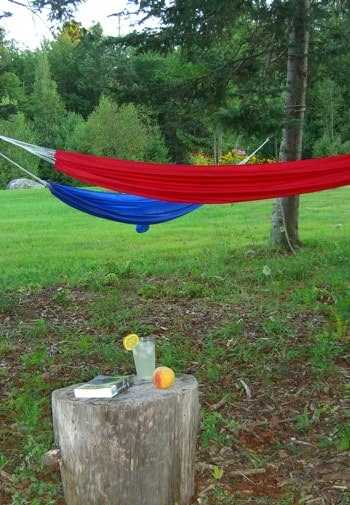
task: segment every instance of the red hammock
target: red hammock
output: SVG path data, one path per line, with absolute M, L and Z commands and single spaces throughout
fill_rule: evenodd
M 117 191 L 166 201 L 207 204 L 230 203 L 289 196 L 325 190 L 350 184 L 350 154 L 324 158 L 269 164 L 209 166 L 175 165 L 128 161 L 69 152 L 56 151 L 55 168 L 59 171 L 85 182 Z

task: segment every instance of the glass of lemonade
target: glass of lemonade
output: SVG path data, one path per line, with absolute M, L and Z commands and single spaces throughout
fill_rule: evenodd
M 152 337 L 141 337 L 140 342 L 133 350 L 133 357 L 135 365 L 137 377 L 139 379 L 146 380 L 150 380 L 152 376 L 155 369 L 155 339 Z

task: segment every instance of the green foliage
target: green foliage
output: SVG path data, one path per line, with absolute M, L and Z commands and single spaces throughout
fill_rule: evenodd
M 314 345 L 310 351 L 311 357 L 311 361 L 314 369 L 317 373 L 321 375 L 328 374 L 333 371 L 334 364 L 334 360 L 341 352 L 341 348 L 338 340 L 336 336 L 330 332 L 325 331 L 320 334 L 314 337 Z
M 66 306 L 70 303 L 71 299 L 71 294 L 69 289 L 67 288 L 62 288 L 58 289 L 56 294 L 54 295 L 54 299 L 59 305 Z
M 311 104 L 311 109 L 313 113 L 313 121 L 316 131 L 320 132 L 321 135 L 334 141 L 338 133 L 339 136 L 340 126 L 339 121 L 344 108 L 344 104 L 343 91 L 336 81 L 329 78 L 327 78 L 315 84 L 313 90 Z
M 312 413 L 309 414 L 307 405 L 306 407 L 305 405 L 303 412 L 303 414 L 296 416 L 295 421 L 296 419 L 296 428 L 297 430 L 301 430 L 309 428 L 313 425 L 317 423 L 319 421 L 320 415 L 322 412 L 322 408 L 315 408 Z
M 14 309 L 16 302 L 16 298 L 8 291 L 2 290 L 4 291 L 0 291 L 0 311 L 4 313 L 9 312 Z
M 77 26 L 76 33 L 68 27 L 74 25 L 65 25 L 57 37 L 51 44 L 47 50 L 47 55 L 50 66 L 52 77 L 57 85 L 57 89 L 67 109 L 71 111 L 82 112 L 85 108 L 85 102 L 84 97 L 79 91 L 78 85 L 80 77 L 80 72 L 81 54 L 79 50 L 80 42 L 84 32 Z
M 97 155 L 115 157 L 123 159 L 159 161 L 167 161 L 167 152 L 158 127 L 154 125 L 148 116 L 135 106 L 131 104 L 120 107 L 108 97 L 102 97 L 98 106 L 85 123 L 79 122 L 69 143 L 70 148 L 83 152 L 93 153 Z
M 35 79 L 32 99 L 33 101 L 33 117 L 39 141 L 43 146 L 50 146 L 54 145 L 57 137 L 57 129 L 64 117 L 66 113 L 63 103 L 57 91 L 57 85 L 52 79 L 46 52 L 43 51 L 39 56 L 35 72 Z M 61 147 L 57 144 L 56 148 Z
M 36 66 L 32 97 L 32 108 L 34 124 L 38 139 L 38 143 L 46 147 L 51 147 L 58 149 L 64 146 L 60 133 L 60 129 L 64 123 L 66 112 L 61 98 L 58 93 L 56 84 L 52 79 L 46 52 L 42 51 L 39 55 Z M 39 169 L 39 174 L 42 179 L 52 179 L 62 181 L 67 179 L 61 176 L 46 162 L 40 160 Z
M 31 122 L 27 121 L 23 113 L 19 112 L 11 116 L 7 119 L 0 120 L 0 130 L 3 135 L 17 138 L 30 143 L 35 143 L 37 139 L 34 129 Z M 39 163 L 38 159 L 22 150 L 7 144 L 3 144 L 1 147 L 1 151 L 10 158 L 25 168 L 38 175 L 38 169 Z M 0 162 L 0 188 L 4 188 L 11 179 L 26 177 L 24 173 L 3 159 L 1 157 Z
M 218 430 L 218 425 L 222 422 L 222 418 L 221 414 L 216 412 L 210 413 L 205 413 L 203 410 L 202 415 L 202 428 L 201 443 L 204 447 L 208 447 L 212 441 L 215 441 L 218 445 L 222 445 L 225 440 L 225 434 Z
M 48 55 L 53 77 L 57 83 L 58 89 L 67 109 L 81 114 L 86 118 L 97 105 L 102 94 L 109 90 L 111 77 L 114 73 L 118 57 L 117 51 L 110 48 L 107 50 L 105 43 L 106 39 L 99 24 L 93 26 L 86 31 L 79 23 L 72 21 L 65 24 L 55 40 L 51 43 L 48 49 Z
M 55 129 L 55 131 L 57 146 L 61 146 L 68 151 L 71 147 L 71 140 L 75 132 L 79 131 L 84 125 L 84 121 L 81 115 L 74 112 L 68 112 L 65 116 L 61 122 Z M 56 171 L 53 171 L 51 179 L 57 180 L 61 182 L 68 182 L 71 184 L 80 184 L 75 180 L 73 180 L 69 177 Z
M 350 152 L 350 141 L 342 141 L 339 135 L 332 138 L 327 134 L 325 134 L 317 140 L 316 140 L 313 146 L 313 157 L 322 157 L 333 156 L 338 154 L 342 154 Z
M 238 433 L 239 429 L 239 425 L 233 420 L 227 419 L 218 412 L 207 412 L 202 409 L 201 414 L 202 421 L 201 424 L 201 443 L 203 447 L 208 447 L 213 442 L 219 445 L 229 444 L 231 442 L 236 438 L 232 433 Z
M 153 2 L 144 1 L 137 8 L 160 18 L 161 27 L 160 33 L 132 35 L 123 40 L 106 37 L 98 24 L 85 30 L 79 23 L 72 21 L 62 25 L 52 43 L 45 42 L 45 50 L 21 51 L 2 37 L 0 41 L 0 99 L 5 100 L 0 107 L 0 117 L 6 118 L 17 110 L 25 114 L 26 120 L 34 118 L 39 143 L 58 148 L 66 148 L 73 144 L 89 153 L 89 139 L 80 118 L 73 127 L 71 118 L 66 125 L 65 109 L 86 119 L 98 105 L 103 94 L 112 96 L 121 108 L 133 103 L 151 141 L 145 143 L 145 148 L 131 147 L 130 153 L 145 155 L 139 159 L 164 160 L 169 152 L 173 161 L 184 162 L 195 153 L 205 152 L 212 158 L 213 140 L 217 131 L 222 131 L 222 152 L 245 146 L 248 153 L 269 134 L 276 132 L 276 137 L 264 149 L 263 158 L 276 157 L 282 125 L 283 93 L 285 82 L 285 46 L 288 20 L 293 13 L 289 3 L 268 2 L 236 4 L 224 1 L 218 10 L 214 1 L 202 3 L 198 9 L 179 0 L 161 10 Z M 312 4 L 312 20 L 322 20 L 323 29 L 314 32 L 310 84 L 306 114 L 305 151 L 306 155 L 323 156 L 349 151 L 349 95 L 347 88 L 349 58 L 347 48 L 349 7 L 345 6 L 340 17 L 337 8 L 328 2 Z M 46 2 L 55 16 L 63 16 L 73 3 L 68 0 L 63 3 Z M 41 165 L 40 171 L 46 178 L 53 175 L 48 167 Z M 206 163 L 206 157 L 193 163 Z M 135 144 L 141 141 L 137 134 Z
M 223 468 L 219 467 L 216 465 L 214 465 L 212 471 L 213 477 L 217 480 L 221 480 L 224 474 L 224 472 Z
M 47 322 L 42 318 L 40 318 L 36 320 L 27 328 L 27 333 L 29 337 L 39 339 L 44 337 L 47 333 L 49 329 Z M 41 353 L 39 353 L 38 358 L 40 360 Z
M 0 76 L 0 97 L 2 98 L 7 97 L 11 103 L 16 104 L 20 104 L 24 102 L 24 98 L 23 87 L 21 82 L 18 76 L 13 72 L 3 72 Z
M 0 356 L 4 356 L 12 351 L 13 351 L 14 347 L 11 343 L 10 341 L 5 339 L 0 342 Z
M 350 448 L 350 421 L 346 421 L 345 424 L 337 426 L 337 434 L 339 438 L 337 446 L 340 451 L 348 451 Z
M 188 158 L 189 163 L 195 165 L 200 165 L 204 166 L 213 164 L 213 160 L 211 156 L 206 153 L 199 151 L 200 152 L 189 153 Z
M 150 51 L 144 54 L 129 49 L 124 51 L 120 50 L 115 71 L 119 77 L 116 82 L 112 79 L 110 87 L 119 104 L 131 102 L 152 111 L 160 124 L 168 148 L 173 160 L 180 162 L 187 162 L 187 151 L 195 153 L 198 149 L 212 151 L 212 136 L 210 130 L 213 129 L 212 124 L 211 111 L 218 106 L 218 102 L 213 106 L 215 99 L 215 92 L 205 93 L 206 97 L 202 97 L 198 89 L 208 82 L 202 78 L 208 69 L 208 63 L 204 61 L 185 62 L 181 52 L 177 50 L 167 55 L 158 54 Z

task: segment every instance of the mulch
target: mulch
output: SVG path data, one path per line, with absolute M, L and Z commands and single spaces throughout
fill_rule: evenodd
M 213 437 L 209 444 L 199 445 L 196 472 L 196 493 L 192 504 L 249 503 L 299 505 L 344 505 L 350 502 L 350 452 L 336 447 L 337 426 L 345 421 L 349 406 L 344 397 L 344 385 L 350 378 L 349 358 L 345 356 L 337 361 L 334 375 L 317 381 L 307 361 L 290 361 L 281 374 L 275 374 L 271 364 L 271 378 L 268 382 L 263 374 L 254 374 L 247 363 L 232 366 L 224 357 L 221 364 L 224 372 L 217 380 L 205 380 L 205 364 L 199 360 L 187 361 L 185 372 L 200 377 L 200 405 L 206 412 L 219 414 L 216 428 L 226 442 L 221 443 Z M 0 315 L 0 335 L 10 335 L 16 332 L 14 344 L 6 355 L 0 358 L 0 369 L 6 370 L 6 374 L 0 374 L 0 401 L 8 399 L 14 379 L 20 377 L 21 355 L 37 344 L 27 338 L 23 329 L 42 317 L 48 325 L 49 331 L 44 338 L 54 362 L 41 370 L 43 379 L 55 384 L 63 377 L 66 384 L 79 380 L 84 372 L 97 363 L 93 356 L 90 362 L 71 362 L 67 365 L 59 350 L 63 340 L 56 340 L 61 326 L 77 334 L 91 334 L 98 338 L 103 329 L 90 323 L 92 307 L 98 295 L 81 288 L 69 289 L 69 305 L 57 303 L 57 294 L 63 287 L 50 287 L 38 292 L 18 292 L 16 302 Z M 194 353 L 202 353 L 208 329 L 215 334 L 232 320 L 232 315 L 238 313 L 243 322 L 248 344 L 261 337 L 261 322 L 250 316 L 249 309 L 236 304 L 214 300 L 209 297 L 197 299 L 147 299 L 138 293 L 122 302 L 131 310 L 140 309 L 139 324 L 152 326 L 160 339 L 166 339 L 169 333 L 176 333 L 185 339 L 191 338 Z M 19 489 L 27 483 L 15 482 L 11 473 L 14 469 L 12 462 L 20 460 L 21 432 L 16 427 L 14 413 L 0 408 L 0 424 L 5 435 L 0 437 L 0 450 L 9 458 L 9 464 L 0 471 L 0 504 L 10 504 L 13 489 Z M 306 323 L 311 321 L 315 327 L 325 325 L 325 315 L 301 313 L 293 315 L 291 322 L 293 329 L 289 344 L 291 348 L 297 343 L 308 343 Z M 315 413 L 315 420 L 308 426 L 298 426 L 296 418 L 306 413 L 309 420 Z M 41 478 L 55 481 L 59 477 L 42 472 Z M 63 505 L 63 498 L 57 498 L 57 505 Z M 233 338 L 226 346 L 234 346 L 235 342 Z M 114 372 L 106 367 L 105 373 Z

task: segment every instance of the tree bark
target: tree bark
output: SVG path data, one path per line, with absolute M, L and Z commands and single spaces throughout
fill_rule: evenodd
M 285 96 L 284 119 L 284 126 L 279 156 L 279 162 L 300 160 L 302 156 L 302 150 L 303 128 L 307 85 L 310 9 L 309 0 L 294 0 L 292 3 L 294 7 L 294 13 L 289 32 L 287 74 L 287 86 Z M 290 196 L 276 199 L 273 210 L 272 220 L 271 245 L 282 247 L 288 250 L 293 250 L 300 246 L 298 226 L 299 214 L 299 196 Z
M 147 383 L 133 386 L 126 392 L 111 399 L 76 399 L 73 392 L 74 386 L 54 391 L 52 397 L 53 421 L 55 441 L 60 450 L 59 460 L 66 505 L 175 505 L 188 505 L 194 492 L 195 458 L 196 437 L 199 421 L 198 384 L 195 378 L 189 375 L 178 375 L 173 387 L 166 390 L 155 389 L 151 383 Z

